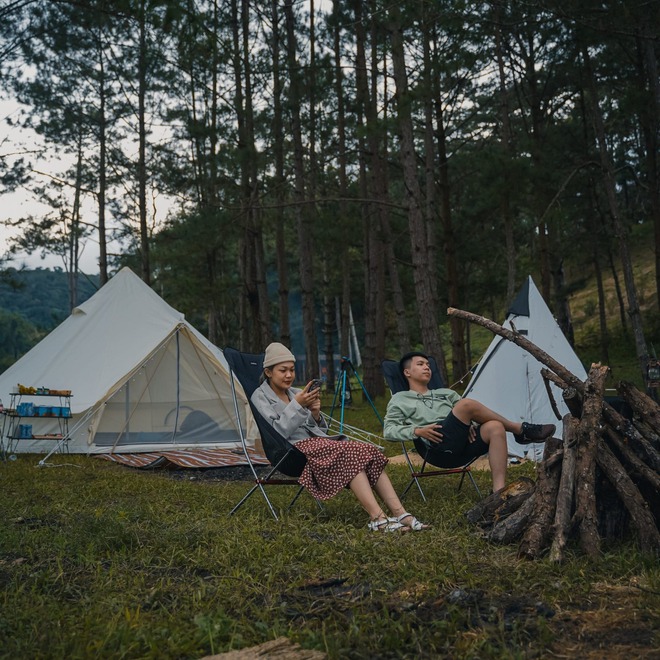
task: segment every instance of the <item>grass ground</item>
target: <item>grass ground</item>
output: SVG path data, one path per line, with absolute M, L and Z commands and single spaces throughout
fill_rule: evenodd
M 36 457 L 21 455 L 15 462 L 0 463 L 0 488 L 3 495 L 0 523 L 0 658 L 193 658 L 252 646 L 283 635 L 305 648 L 323 650 L 331 658 L 525 658 L 568 657 L 593 658 L 659 658 L 660 576 L 657 559 L 642 556 L 624 540 L 605 548 L 600 560 L 590 563 L 575 550 L 563 565 L 516 560 L 516 548 L 491 546 L 477 536 L 462 516 L 477 496 L 468 488 L 457 494 L 455 479 L 427 479 L 428 504 L 412 494 L 407 505 L 418 517 L 433 524 L 432 530 L 403 536 L 368 533 L 365 516 L 349 492 L 329 500 L 322 514 L 306 495 L 279 522 L 271 518 L 259 496 L 232 518 L 227 513 L 247 489 L 248 483 L 213 478 L 202 472 L 137 471 L 90 457 L 57 455 L 54 467 L 38 468 Z M 405 466 L 387 468 L 399 491 L 408 480 Z M 293 490 L 276 487 L 273 498 L 284 509 Z M 488 472 L 475 475 L 484 491 L 489 487 Z M 531 476 L 529 464 L 514 469 Z

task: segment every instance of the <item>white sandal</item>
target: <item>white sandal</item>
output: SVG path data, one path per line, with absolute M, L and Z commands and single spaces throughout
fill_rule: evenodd
M 407 512 L 405 512 L 397 517 L 393 519 L 398 523 L 404 526 L 408 527 L 413 531 L 421 531 L 430 528 L 430 525 L 425 524 L 420 521 L 413 515 Z M 409 517 L 411 518 L 410 524 L 405 524 L 401 521 Z
M 395 518 L 386 517 L 368 521 L 368 530 L 374 532 L 400 532 L 408 526 L 405 525 Z

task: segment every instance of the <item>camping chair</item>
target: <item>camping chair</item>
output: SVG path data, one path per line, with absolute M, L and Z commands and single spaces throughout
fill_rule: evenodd
M 411 479 L 400 497 L 401 501 L 415 483 L 423 500 L 427 501 L 420 483 L 419 479 L 427 477 L 457 475 L 461 475 L 458 487 L 459 492 L 467 475 L 480 498 L 481 494 L 471 472 L 471 465 L 477 458 L 472 459 L 466 464 L 460 467 L 452 468 L 443 468 L 435 465 L 439 469 L 426 470 L 427 465 L 433 465 L 427 461 L 427 447 L 421 438 L 415 438 L 413 442 L 416 450 L 423 460 L 421 469 L 416 469 L 412 462 L 406 446 L 406 441 L 401 441 L 402 451 L 411 473 Z M 381 367 L 388 386 L 392 394 L 402 391 L 408 390 L 408 383 L 399 368 L 399 361 L 385 360 L 381 362 Z M 436 362 L 433 357 L 429 357 L 432 375 L 429 385 L 429 389 L 437 389 L 444 386 Z
M 252 354 L 244 353 L 232 348 L 225 348 L 223 352 L 230 368 L 230 377 L 231 389 L 240 436 L 246 458 L 254 476 L 255 484 L 250 490 L 231 511 L 230 515 L 234 514 L 256 490 L 260 490 L 268 505 L 273 516 L 278 519 L 275 509 L 263 486 L 272 485 L 298 485 L 298 491 L 286 510 L 293 506 L 303 490 L 297 480 L 306 465 L 306 456 L 268 424 L 250 402 L 250 408 L 260 433 L 263 449 L 271 468 L 265 476 L 259 476 L 253 464 L 248 451 L 246 433 L 241 422 L 235 386 L 235 378 L 239 381 L 249 401 L 252 394 L 257 389 L 262 372 L 263 354 Z M 286 478 L 272 476 L 277 472 L 283 474 Z M 321 508 L 320 502 L 316 503 Z

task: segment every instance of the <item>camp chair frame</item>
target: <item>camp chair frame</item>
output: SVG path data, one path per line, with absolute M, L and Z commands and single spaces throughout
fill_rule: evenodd
M 274 506 L 265 490 L 265 486 L 285 485 L 298 487 L 297 492 L 287 507 L 286 511 L 292 508 L 304 489 L 297 480 L 306 464 L 306 457 L 268 424 L 250 402 L 250 398 L 256 387 L 254 378 L 248 378 L 246 373 L 236 372 L 239 366 L 247 362 L 254 371 L 260 373 L 264 354 L 248 354 L 229 347 L 223 350 L 230 369 L 230 382 L 233 401 L 243 451 L 254 478 L 255 484 L 241 500 L 234 506 L 229 515 L 233 515 L 257 490 L 261 492 L 274 518 L 279 519 Z M 247 444 L 247 434 L 242 423 L 235 383 L 236 379 L 240 383 L 248 399 L 249 405 L 260 433 L 263 447 L 271 468 L 264 477 L 259 475 L 250 455 Z M 272 476 L 278 472 L 284 474 L 285 478 Z M 318 507 L 322 509 L 321 503 L 315 499 Z
M 483 497 L 472 473 L 471 467 L 477 456 L 462 466 L 451 468 L 436 466 L 426 460 L 426 446 L 421 439 L 411 439 L 418 454 L 422 457 L 423 461 L 421 468 L 417 469 L 411 459 L 407 445 L 408 440 L 400 440 L 403 455 L 411 473 L 411 479 L 399 497 L 402 501 L 414 484 L 417 488 L 422 498 L 426 503 L 427 499 L 420 483 L 420 479 L 428 477 L 436 477 L 460 475 L 460 479 L 457 489 L 459 493 L 467 475 L 479 498 Z M 392 360 L 383 360 L 380 365 L 391 394 L 407 389 L 407 383 L 399 370 L 399 362 Z M 437 389 L 444 386 L 434 357 L 429 357 L 432 375 L 429 385 L 429 389 Z M 427 466 L 432 466 L 431 470 L 426 470 Z

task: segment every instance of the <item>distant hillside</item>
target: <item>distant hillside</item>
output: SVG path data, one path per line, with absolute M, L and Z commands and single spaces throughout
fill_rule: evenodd
M 35 270 L 16 270 L 11 268 L 0 272 L 0 372 L 5 370 L 47 334 L 70 315 L 67 273 L 60 270 L 39 269 Z M 99 285 L 99 276 L 88 276 L 80 274 L 78 290 L 78 304 L 82 303 L 95 293 Z
M 51 330 L 70 315 L 67 274 L 61 270 L 38 269 L 34 270 L 16 270 L 11 268 L 2 272 L 0 279 L 0 310 L 17 314 L 40 330 Z M 88 299 L 99 287 L 99 277 L 81 274 L 79 278 L 78 291 L 78 305 Z

